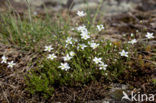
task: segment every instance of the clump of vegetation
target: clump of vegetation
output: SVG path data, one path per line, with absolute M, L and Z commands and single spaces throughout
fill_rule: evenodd
M 132 39 L 128 42 L 124 43 L 120 42 L 114 42 L 102 40 L 96 40 L 93 35 L 98 33 L 104 30 L 103 24 L 98 24 L 97 26 L 91 25 L 82 25 L 75 28 L 71 28 L 70 32 L 63 31 L 58 33 L 58 35 L 63 35 L 64 32 L 68 34 L 54 44 L 56 45 L 52 44 L 46 45 L 44 50 L 45 54 L 43 55 L 44 59 L 39 60 L 36 67 L 31 70 L 27 80 L 28 89 L 32 94 L 39 93 L 46 97 L 52 96 L 55 89 L 59 86 L 80 86 L 92 82 L 90 81 L 95 81 L 102 80 L 107 82 L 118 81 L 122 82 L 123 75 L 127 79 L 133 79 L 137 73 L 143 73 L 145 72 L 139 69 L 146 66 L 144 61 L 135 61 L 134 57 L 138 57 L 140 56 L 137 51 L 134 47 L 138 41 L 134 37 L 134 35 L 131 36 Z M 86 13 L 82 11 L 78 11 L 77 13 L 80 17 L 81 23 L 87 23 Z M 147 33 L 146 37 L 149 39 L 154 38 L 152 33 Z M 148 65 L 149 69 L 153 68 Z M 70 35 L 70 33 L 74 34 L 75 35 Z M 136 65 L 138 67 L 136 70 Z

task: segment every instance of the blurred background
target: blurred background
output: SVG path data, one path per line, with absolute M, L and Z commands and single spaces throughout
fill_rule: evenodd
M 4 0 L 0 0 L 0 11 L 4 11 L 8 9 L 8 1 L 9 1 L 9 5 L 12 5 L 13 9 L 18 10 L 16 11 L 22 12 L 28 8 L 28 4 L 34 11 L 38 12 L 42 12 L 44 10 L 45 6 L 49 12 L 52 11 L 58 11 L 66 9 L 70 9 L 71 11 L 75 11 L 83 9 L 83 10 L 88 8 L 89 9 L 94 11 L 96 9 L 100 6 L 100 8 L 104 14 L 111 14 L 122 13 L 130 11 L 139 10 L 143 11 L 147 11 L 156 9 L 156 0 Z

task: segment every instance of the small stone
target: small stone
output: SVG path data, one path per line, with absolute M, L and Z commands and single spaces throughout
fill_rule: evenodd
M 118 89 L 114 91 L 113 91 L 110 95 L 113 100 L 119 100 L 120 101 L 122 99 L 123 95 L 123 90 L 122 89 Z
M 66 4 L 68 0 L 52 0 L 52 1 L 62 5 L 62 4 L 65 5 Z
M 90 3 L 84 3 L 75 5 L 73 8 L 74 11 L 88 9 L 86 8 L 91 9 L 96 9 L 98 7 L 98 3 L 92 2 L 88 2 Z

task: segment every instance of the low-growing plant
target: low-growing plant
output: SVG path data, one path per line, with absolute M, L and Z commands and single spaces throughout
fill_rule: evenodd
M 39 61 L 36 68 L 33 69 L 30 73 L 27 85 L 28 85 L 28 90 L 32 93 L 40 93 L 48 97 L 48 96 L 52 95 L 56 87 L 65 85 L 66 86 L 80 86 L 92 82 L 90 81 L 101 80 L 101 78 L 105 78 L 102 80 L 109 81 L 107 82 L 117 80 L 123 76 L 128 71 L 133 71 L 133 67 L 131 63 L 130 62 L 134 60 L 130 57 L 132 57 L 137 55 L 136 50 L 133 45 L 137 42 L 136 38 L 126 43 L 106 41 L 104 40 L 96 40 L 91 32 L 96 33 L 100 32 L 105 29 L 104 28 L 103 24 L 100 24 L 96 26 L 96 27 L 88 25 L 89 26 L 82 25 L 75 28 L 74 29 L 73 27 L 71 32 L 76 35 L 71 35 L 67 36 L 65 40 L 61 40 L 56 46 L 52 44 L 48 46 L 45 46 L 45 50 L 44 59 Z M 80 17 L 81 21 L 85 20 L 86 13 L 82 11 L 78 11 L 78 13 L 77 13 Z M 63 34 L 58 34 L 61 35 Z

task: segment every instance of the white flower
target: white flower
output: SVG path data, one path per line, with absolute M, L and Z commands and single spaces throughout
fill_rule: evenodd
M 135 39 L 132 40 L 127 43 L 133 44 L 137 43 L 137 40 Z
M 83 51 L 84 49 L 85 48 L 88 46 L 84 44 L 79 44 L 80 47 Z
M 88 36 L 89 33 L 87 29 L 84 29 L 80 30 L 81 34 L 80 34 L 82 39 L 86 40 L 90 38 L 89 34 Z
M 149 39 L 150 39 L 154 38 L 153 33 L 146 32 L 148 33 L 144 36 L 147 37 Z
M 51 52 L 52 49 L 53 51 L 53 49 L 51 45 L 49 46 L 45 46 L 44 52 L 45 51 Z
M 9 59 L 4 55 L 3 54 L 1 63 L 7 63 L 7 59 Z
M 8 62 L 8 66 L 6 67 L 10 68 L 13 68 L 14 65 L 17 65 L 12 61 L 10 62 Z
M 78 31 L 85 30 L 87 28 L 85 27 L 87 26 L 83 25 L 78 27 L 77 28 Z
M 54 54 L 49 54 L 47 58 L 52 60 L 56 58 L 57 56 L 53 53 Z
M 108 65 L 103 63 L 102 61 L 99 66 L 101 67 L 98 69 L 102 70 L 106 70 L 106 69 Z
M 77 30 L 82 33 L 88 33 L 88 31 L 85 25 L 83 25 L 78 27 L 77 26 Z
M 83 11 L 77 11 L 77 15 L 81 17 L 87 16 L 85 15 L 87 14 Z
M 72 44 L 72 37 L 68 37 L 66 41 L 67 44 Z
M 100 45 L 95 43 L 90 43 L 91 48 L 95 49 Z
M 122 50 L 122 51 L 118 53 L 122 56 L 128 57 L 128 52 L 125 52 L 125 50 Z
M 68 61 L 73 57 L 68 56 L 70 55 L 68 53 L 64 58 L 63 56 L 64 61 Z
M 66 70 L 70 69 L 70 67 L 68 63 L 61 63 L 61 65 L 57 68 L 61 68 L 63 70 L 68 71 Z
M 83 34 L 82 32 L 81 37 L 82 39 L 86 40 L 90 38 L 91 37 L 87 34 Z
M 104 29 L 104 27 L 101 23 L 100 25 L 97 25 L 97 29 L 100 31 Z
M 81 33 L 81 35 L 88 34 L 89 34 L 88 30 L 86 29 L 84 29 L 80 31 Z
M 75 56 L 75 54 L 72 50 L 69 54 L 71 55 L 69 56 Z
M 37 16 L 35 15 L 39 14 L 35 11 L 34 13 L 33 11 L 33 15 Z
M 133 35 L 135 34 L 131 33 L 131 37 L 135 36 Z
M 102 60 L 101 62 L 102 58 L 98 58 L 96 57 L 92 60 L 97 64 L 98 64 L 102 62 Z

